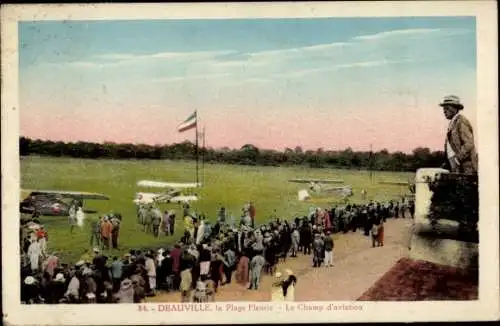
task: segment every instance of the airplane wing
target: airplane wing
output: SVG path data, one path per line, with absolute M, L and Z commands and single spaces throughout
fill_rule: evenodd
M 174 203 L 180 203 L 184 202 L 197 201 L 199 197 L 191 195 L 193 196 L 177 196 L 170 199 L 169 202 Z
M 308 183 L 315 182 L 313 183 L 332 184 L 337 184 L 345 182 L 343 180 L 325 179 L 290 179 L 289 182 L 296 183 Z
M 409 185 L 409 183 L 407 180 L 406 182 L 400 181 L 380 181 L 379 184 L 394 185 Z
M 350 186 L 344 186 L 340 187 L 335 187 L 324 189 L 323 192 L 333 194 L 344 195 L 351 194 L 352 192 L 352 187 Z
M 178 195 L 173 196 L 169 193 L 165 193 L 161 194 L 157 193 L 144 193 L 136 193 L 136 198 L 132 201 L 137 204 L 141 204 L 164 203 L 181 203 L 186 201 L 188 202 L 193 201 L 197 201 L 199 197 L 192 195 L 188 196 L 184 196 Z
M 179 188 L 177 189 L 186 188 L 196 188 L 201 186 L 201 184 L 199 183 L 181 183 L 167 182 L 163 182 L 146 180 L 142 180 L 137 183 L 137 186 L 142 187 L 163 188 Z
M 46 195 L 58 196 L 65 198 L 70 198 L 86 200 L 109 200 L 110 198 L 103 194 L 97 193 L 83 192 L 71 191 L 49 190 L 37 190 L 31 192 L 29 196 Z
M 153 199 L 153 201 L 160 203 L 163 203 L 168 202 L 173 198 L 177 195 L 176 194 L 166 193 L 162 194 L 157 194 Z
M 345 187 L 328 187 L 330 188 L 326 188 L 322 189 L 322 191 L 328 193 L 333 192 L 337 192 L 341 191 L 345 189 Z
M 168 191 L 166 195 L 170 196 L 171 197 L 175 197 L 181 195 L 181 191 L 179 190 L 173 189 L 169 191 Z

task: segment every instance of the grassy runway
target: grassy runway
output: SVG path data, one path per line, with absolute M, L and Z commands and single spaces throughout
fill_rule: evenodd
M 195 178 L 195 163 L 176 161 L 143 161 L 91 160 L 64 158 L 25 157 L 21 162 L 21 189 L 39 189 L 83 191 L 103 193 L 111 197 L 110 201 L 86 201 L 84 207 L 97 210 L 100 215 L 112 211 L 122 213 L 123 219 L 120 235 L 120 249 L 107 253 L 111 255 L 123 253 L 133 248 L 146 248 L 169 244 L 182 235 L 182 221 L 180 217 L 181 210 L 179 204 L 162 204 L 161 209 L 175 209 L 177 213 L 176 236 L 154 239 L 152 235 L 142 232 L 136 222 L 135 206 L 132 201 L 137 191 L 148 191 L 148 189 L 139 189 L 135 184 L 142 179 L 177 182 L 193 182 Z M 201 197 L 200 201 L 191 205 L 196 211 L 205 213 L 209 219 L 214 220 L 219 203 L 221 204 L 239 220 L 241 209 L 244 203 L 250 200 L 255 203 L 258 223 L 266 221 L 275 209 L 278 216 L 286 218 L 304 215 L 312 204 L 327 207 L 336 202 L 340 202 L 340 198 L 319 199 L 311 202 L 298 202 L 296 192 L 306 186 L 287 182 L 290 178 L 343 179 L 345 184 L 353 186 L 354 196 L 350 202 L 361 202 L 360 192 L 363 188 L 368 190 L 367 200 L 373 199 L 383 201 L 396 198 L 407 191 L 404 187 L 378 184 L 378 181 L 405 181 L 413 175 L 409 173 L 375 172 L 371 183 L 368 171 L 335 170 L 329 169 L 314 169 L 299 167 L 258 167 L 206 164 L 202 178 L 204 186 L 198 193 Z M 79 258 L 89 247 L 90 232 L 88 220 L 96 215 L 87 214 L 85 226 L 70 235 L 67 217 L 41 217 L 42 221 L 49 233 L 49 250 L 56 250 L 61 252 L 62 261 L 73 261 Z M 23 199 L 27 192 L 22 192 Z

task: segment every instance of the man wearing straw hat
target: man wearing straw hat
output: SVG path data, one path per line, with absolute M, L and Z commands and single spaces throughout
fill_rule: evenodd
M 443 101 L 440 105 L 443 109 L 446 119 L 450 120 L 447 133 L 445 145 L 445 152 L 447 157 L 447 161 L 442 168 L 449 168 L 451 172 L 458 173 L 476 174 L 478 165 L 477 158 L 477 153 L 475 148 L 472 125 L 465 116 L 461 115 L 460 111 L 464 109 L 459 97 L 454 95 L 450 95 L 445 97 Z

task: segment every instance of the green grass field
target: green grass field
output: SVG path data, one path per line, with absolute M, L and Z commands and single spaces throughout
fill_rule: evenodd
M 108 201 L 85 201 L 84 207 L 98 210 L 99 215 L 112 211 L 122 213 L 123 219 L 119 242 L 121 249 L 107 253 L 111 255 L 124 253 L 131 249 L 155 247 L 169 244 L 181 237 L 183 224 L 180 215 L 181 207 L 177 204 L 163 204 L 161 209 L 174 209 L 178 212 L 176 224 L 176 236 L 154 239 L 152 235 L 142 232 L 136 222 L 135 206 L 132 201 L 137 191 L 157 191 L 149 189 L 139 189 L 136 185 L 137 181 L 144 179 L 161 181 L 182 182 L 193 182 L 195 178 L 195 163 L 175 161 L 142 161 L 87 160 L 66 158 L 25 157 L 21 162 L 21 189 L 67 190 L 105 193 L 112 199 Z M 287 218 L 304 215 L 312 204 L 320 205 L 326 208 L 342 199 L 331 198 L 308 202 L 298 202 L 297 191 L 306 185 L 294 184 L 286 181 L 292 178 L 308 178 L 341 179 L 348 185 L 353 186 L 354 196 L 350 202 L 361 202 L 360 190 L 364 188 L 368 191 L 367 199 L 383 201 L 394 199 L 407 191 L 404 187 L 378 184 L 378 181 L 406 181 L 412 174 L 408 173 L 374 172 L 371 183 L 368 171 L 359 171 L 303 168 L 256 167 L 206 164 L 203 177 L 200 168 L 200 177 L 205 185 L 198 193 L 201 197 L 200 201 L 191 205 L 196 211 L 206 214 L 209 219 L 214 220 L 220 203 L 238 219 L 244 203 L 250 200 L 255 203 L 257 214 L 256 223 L 265 222 L 275 209 L 279 217 Z M 55 250 L 60 251 L 62 260 L 69 262 L 77 260 L 89 246 L 90 231 L 88 220 L 96 215 L 87 214 L 84 228 L 75 230 L 71 236 L 69 230 L 67 217 L 41 217 L 42 221 L 49 233 L 49 251 Z M 23 199 L 27 192 L 22 192 Z

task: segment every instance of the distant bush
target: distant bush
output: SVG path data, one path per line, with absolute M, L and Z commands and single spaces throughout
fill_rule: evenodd
M 315 151 L 311 150 L 304 151 L 300 146 L 293 149 L 287 148 L 283 151 L 260 149 L 251 144 L 247 144 L 238 149 L 223 148 L 219 149 L 207 148 L 199 148 L 199 160 L 208 163 L 217 163 L 256 166 L 308 166 L 314 168 L 326 168 L 387 171 L 415 171 L 419 168 L 426 167 L 440 166 L 444 158 L 444 154 L 441 150 L 432 152 L 427 148 L 415 148 L 411 154 L 399 152 L 389 153 L 386 149 L 376 152 L 370 152 L 354 151 L 350 148 L 339 151 L 325 150 L 320 148 Z M 92 159 L 147 159 L 192 160 L 196 159 L 195 150 L 195 145 L 189 141 L 167 145 L 126 144 L 81 142 L 71 143 L 47 141 L 38 139 L 34 140 L 24 137 L 20 137 L 20 156 L 34 155 L 60 157 L 70 157 Z

